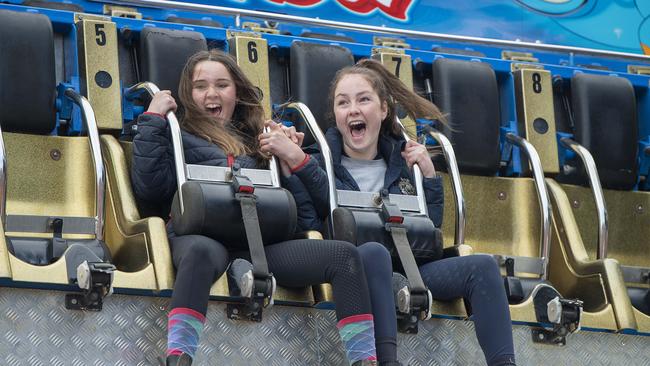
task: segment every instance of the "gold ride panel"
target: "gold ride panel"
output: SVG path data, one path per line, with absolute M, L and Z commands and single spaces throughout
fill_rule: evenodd
M 377 60 L 396 76 L 411 90 L 413 89 L 413 77 L 411 56 L 405 53 L 404 49 L 390 48 L 373 48 L 372 53 L 372 58 Z M 411 117 L 405 117 L 400 119 L 410 137 L 412 138 L 416 138 L 416 123 Z
M 163 220 L 157 217 L 141 218 L 138 212 L 131 186 L 127 156 L 114 136 L 102 135 L 101 140 L 103 158 L 105 163 L 107 180 L 105 240 L 111 251 L 117 270 L 115 274 L 114 286 L 118 288 L 137 288 L 159 290 L 167 290 L 172 289 L 174 276 L 166 230 Z
M 270 96 L 270 88 L 268 58 L 268 52 L 267 41 L 257 34 L 253 33 L 234 32 L 228 31 L 228 40 L 231 52 L 236 59 L 238 64 L 245 74 L 253 84 L 259 88 L 262 94 L 262 103 L 265 114 L 265 118 L 270 119 L 272 115 Z
M 498 254 L 511 256 L 540 257 L 540 214 L 533 180 L 528 178 L 508 178 L 461 175 L 467 208 L 465 240 L 476 253 Z M 552 225 L 551 252 L 549 260 L 549 279 L 558 290 L 566 297 L 577 297 L 585 301 L 582 325 L 588 327 L 618 330 L 632 326 L 625 316 L 627 310 L 622 309 L 621 320 L 615 321 L 614 310 L 607 300 L 605 284 L 598 266 L 586 268 L 580 267 L 580 272 L 571 267 L 570 259 L 561 246 L 566 240 L 559 239 L 558 214 L 554 212 Z M 512 320 L 537 323 L 531 297 L 522 303 L 510 306 Z M 444 243 L 453 243 L 454 211 L 445 206 L 443 225 Z M 453 202 L 450 182 L 447 174 L 443 174 L 445 202 Z M 611 271 L 606 273 L 614 277 L 616 273 L 614 263 L 607 262 L 604 266 Z M 555 191 L 552 195 L 554 211 L 558 199 Z M 524 273 L 515 273 L 521 277 L 536 277 L 536 275 Z M 561 223 L 565 225 L 566 218 L 562 217 Z
M 603 189 L 603 193 L 608 215 L 608 245 L 607 258 L 615 260 L 625 266 L 650 268 L 650 257 L 648 253 L 647 245 L 650 240 L 650 212 L 650 193 L 643 192 L 608 190 Z M 577 229 L 583 239 L 585 255 L 592 261 L 597 257 L 597 217 L 594 200 L 590 188 L 570 185 L 562 185 L 570 203 L 570 208 L 575 218 Z M 634 309 L 639 331 L 650 332 L 650 317 L 645 314 Z M 642 283 L 634 285 L 638 287 L 643 287 Z
M 558 153 L 556 137 L 551 76 L 549 71 L 525 68 L 514 72 L 515 93 L 518 127 L 519 135 L 525 138 L 534 146 L 538 153 L 541 161 L 544 173 L 549 174 L 555 174 L 559 173 Z M 522 155 L 522 166 L 528 167 L 527 160 Z
M 120 131 L 122 128 L 120 79 L 117 46 L 116 24 L 110 21 L 109 17 L 91 16 L 84 14 L 75 14 L 75 24 L 77 29 L 81 92 L 89 101 L 94 109 L 98 130 L 110 129 Z

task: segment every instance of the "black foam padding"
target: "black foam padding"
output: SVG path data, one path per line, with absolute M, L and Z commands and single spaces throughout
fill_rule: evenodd
M 401 262 L 397 260 L 398 256 L 391 234 L 384 228 L 384 221 L 379 210 L 360 210 L 341 207 L 334 210 L 332 217 L 335 234 L 334 239 L 346 241 L 359 245 L 369 242 L 377 242 L 387 247 L 393 258 L 394 267 L 401 268 Z M 441 258 L 443 245 L 442 232 L 434 226 L 431 220 L 426 215 L 405 215 L 403 224 L 407 229 L 407 235 L 411 250 L 418 264 L 424 264 Z
M 56 91 L 53 33 L 49 17 L 39 14 L 0 10 L 0 118 L 4 132 L 23 132 L 39 134 L 48 134 L 56 127 L 55 95 Z
M 162 90 L 171 90 L 174 98 L 178 99 L 178 89 L 181 73 L 188 59 L 198 51 L 207 50 L 207 43 L 203 34 L 198 32 L 167 29 L 156 27 L 145 27 L 140 34 L 140 51 L 139 56 L 141 81 L 149 81 L 154 83 Z
M 335 41 L 348 42 L 354 42 L 356 41 L 352 38 L 348 36 L 335 34 L 331 34 L 314 32 L 305 32 L 301 33 L 300 37 L 309 38 L 322 39 Z
M 354 64 L 354 58 L 349 49 L 339 46 L 318 44 L 296 41 L 291 44 L 290 55 L 290 81 L 291 99 L 305 104 L 309 107 L 320 127 L 323 132 L 335 124 L 330 115 L 327 95 L 332 81 L 337 71 L 343 68 Z M 307 146 L 315 142 L 310 134 L 306 133 L 303 145 Z M 307 132 L 306 126 L 299 124 L 295 126 L 299 132 Z
M 92 255 L 103 261 L 110 262 L 111 256 L 106 244 L 102 241 L 94 239 L 85 240 L 81 239 L 76 240 L 56 238 L 37 238 L 15 237 L 7 237 L 7 245 L 9 252 L 21 260 L 30 264 L 39 266 L 51 264 L 63 256 L 69 248 L 81 246 L 89 250 Z
M 174 23 L 189 24 L 201 26 L 220 28 L 223 28 L 223 24 L 217 21 L 208 19 L 197 19 L 181 17 L 173 16 L 169 16 L 166 21 Z
M 448 125 L 439 127 L 449 139 L 453 145 L 461 172 L 488 176 L 496 174 L 499 168 L 500 160 L 499 141 L 500 117 L 499 92 L 495 73 L 491 67 L 486 63 L 455 60 L 442 58 L 436 60 L 433 64 L 433 91 L 435 103 L 447 117 Z
M 648 301 L 649 293 L 649 289 L 640 287 L 628 287 L 627 290 L 629 296 L 632 304 L 636 309 L 642 312 L 647 315 L 650 315 L 650 302 Z
M 174 231 L 178 235 L 185 235 L 196 234 L 208 236 L 222 243 L 231 250 L 244 250 L 248 249 L 240 202 L 236 199 L 232 186 L 228 184 L 202 183 L 195 181 L 185 182 L 182 187 L 184 207 L 184 212 L 181 216 L 178 201 L 178 194 L 175 195 L 172 205 L 172 214 Z M 297 222 L 297 210 L 293 195 L 286 190 L 281 188 L 255 187 L 258 218 L 264 244 L 269 245 L 291 239 L 295 233 Z
M 572 106 L 575 128 L 575 140 L 590 151 L 596 164 L 601 182 L 604 188 L 624 190 L 630 190 L 636 185 L 638 168 L 637 161 L 638 127 L 637 123 L 636 102 L 634 90 L 629 80 L 620 77 L 584 74 L 577 75 L 572 78 L 571 92 Z

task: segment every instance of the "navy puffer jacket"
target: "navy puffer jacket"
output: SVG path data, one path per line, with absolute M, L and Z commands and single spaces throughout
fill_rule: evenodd
M 133 156 L 131 174 L 132 186 L 136 197 L 141 203 L 158 206 L 159 216 L 168 217 L 172 200 L 177 188 L 176 177 L 170 131 L 167 121 L 159 115 L 146 113 L 139 116 L 137 132 L 133 141 Z M 325 215 L 322 211 L 326 212 L 328 195 L 326 174 L 319 166 L 315 159 L 311 159 L 290 176 L 282 178 L 282 185 L 294 195 L 298 211 L 298 230 L 319 230 L 321 221 L 318 214 Z M 228 166 L 227 155 L 219 146 L 187 132 L 181 131 L 186 164 L 192 164 L 218 166 Z M 242 168 L 260 168 L 254 158 L 247 156 L 239 156 L 234 159 Z

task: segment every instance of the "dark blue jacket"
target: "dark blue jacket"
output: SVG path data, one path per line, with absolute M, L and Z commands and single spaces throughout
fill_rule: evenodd
M 138 129 L 133 141 L 133 153 L 131 174 L 132 186 L 136 197 L 142 202 L 162 207 L 160 215 L 164 217 L 169 213 L 171 202 L 177 189 L 171 134 L 166 121 L 160 116 L 153 114 L 142 114 L 138 119 Z M 291 176 L 282 178 L 282 185 L 294 195 L 298 211 L 298 229 L 302 231 L 320 228 L 320 216 L 326 215 L 327 206 L 318 200 L 328 201 L 327 178 L 315 159 L 311 159 Z M 228 166 L 227 154 L 218 146 L 204 139 L 183 131 L 182 136 L 186 164 L 220 166 Z M 239 156 L 234 160 L 243 168 L 260 168 L 254 158 L 247 156 Z
M 378 144 L 378 154 L 386 161 L 387 167 L 383 188 L 394 194 L 415 194 L 415 189 L 411 172 L 401 154 L 406 142 L 403 138 L 398 139 L 394 137 L 380 134 Z M 359 191 L 360 189 L 356 182 L 348 171 L 341 163 L 343 151 L 343 139 L 337 128 L 330 128 L 325 135 L 327 141 L 331 151 L 336 180 L 337 189 Z M 423 184 L 429 215 L 436 227 L 440 227 L 442 223 L 444 202 L 442 179 L 439 175 L 432 178 L 423 178 Z M 314 145 L 305 150 L 310 153 L 320 161 L 322 169 L 324 169 L 324 160 Z

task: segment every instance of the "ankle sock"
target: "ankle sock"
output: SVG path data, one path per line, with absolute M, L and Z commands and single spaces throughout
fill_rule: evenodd
M 367 360 L 377 360 L 376 354 L 374 334 L 374 326 L 372 314 L 361 314 L 350 316 L 340 320 L 337 325 L 341 339 L 344 343 L 348 360 L 351 365 L 356 361 Z
M 192 309 L 186 308 L 175 308 L 168 314 L 168 342 L 167 355 L 177 355 L 186 354 L 193 359 L 197 350 L 200 336 L 204 327 L 205 319 L 204 315 Z

